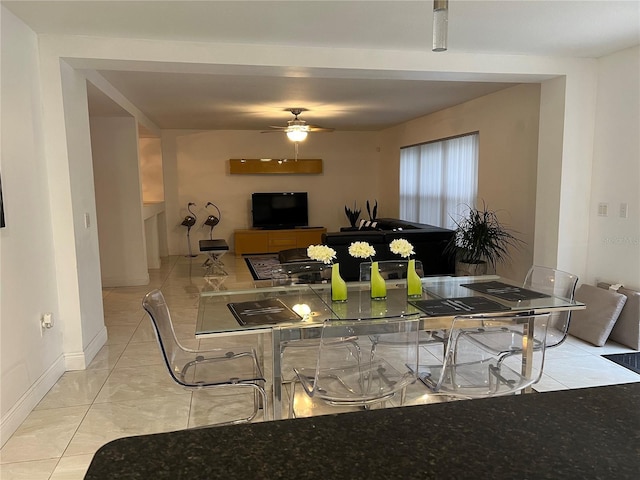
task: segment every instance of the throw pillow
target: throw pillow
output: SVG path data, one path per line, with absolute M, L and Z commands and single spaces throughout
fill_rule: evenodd
M 569 329 L 569 333 L 574 336 L 582 339 L 597 346 L 604 346 L 626 301 L 626 296 L 613 291 L 601 289 L 594 286 L 583 284 L 578 289 L 575 294 L 575 300 L 586 305 L 586 309 L 572 312 L 571 321 Z
M 612 330 L 609 338 L 616 342 L 627 346 L 635 350 L 640 350 L 640 291 L 637 291 L 623 287 L 619 287 L 616 291 L 621 294 L 625 295 L 627 299 L 618 319 Z M 609 283 L 602 282 L 597 284 L 599 288 L 609 289 L 610 285 Z
M 361 220 L 358 229 L 367 231 L 368 230 L 377 230 L 377 222 L 373 221 L 369 221 L 362 219 Z

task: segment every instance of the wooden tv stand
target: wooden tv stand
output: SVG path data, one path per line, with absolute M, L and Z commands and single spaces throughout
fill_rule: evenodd
M 312 244 L 317 244 L 321 243 L 323 233 L 326 233 L 326 228 L 320 227 L 305 228 L 283 229 L 268 230 L 266 229 L 245 229 L 235 230 L 234 235 L 234 251 L 236 255 L 248 254 L 271 253 L 276 253 L 280 251 L 295 248 L 305 248 Z

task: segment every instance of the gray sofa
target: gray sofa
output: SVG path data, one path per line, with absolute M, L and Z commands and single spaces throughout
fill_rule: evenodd
M 328 232 L 323 235 L 322 243 L 336 250 L 337 260 L 340 264 L 341 276 L 348 281 L 359 280 L 359 265 L 362 259 L 351 257 L 348 252 L 348 248 L 351 243 L 357 241 L 365 241 L 372 245 L 376 251 L 374 261 L 387 260 L 396 260 L 401 257 L 392 253 L 389 248 L 390 242 L 395 239 L 404 238 L 413 245 L 415 253 L 414 259 L 422 261 L 425 276 L 452 275 L 456 272 L 454 259 L 444 253 L 444 249 L 454 235 L 454 231 L 430 225 L 389 218 L 381 218 L 376 220 L 375 225 L 363 230 L 355 230 L 336 232 Z

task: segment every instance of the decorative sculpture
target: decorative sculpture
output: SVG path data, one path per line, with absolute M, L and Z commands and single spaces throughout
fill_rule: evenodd
M 356 224 L 361 212 L 361 209 L 357 209 L 357 205 L 354 201 L 354 208 L 353 210 L 346 206 L 345 207 L 345 213 L 347 216 L 349 220 L 351 227 L 354 228 L 356 227 Z
M 191 228 L 196 224 L 197 219 L 196 215 L 192 212 L 191 207 L 197 205 L 194 203 L 189 201 L 187 209 L 192 215 L 187 215 L 180 224 L 187 227 L 187 236 L 188 250 L 189 252 L 188 257 L 196 257 L 192 254 L 192 250 L 190 240 L 190 232 Z
M 378 206 L 377 199 L 373 208 L 373 212 L 372 210 L 371 212 L 369 200 L 367 200 L 366 203 L 366 208 L 370 218 L 370 221 L 375 221 L 377 216 L 377 212 Z
M 217 212 L 217 216 L 213 215 L 209 215 L 204 222 L 202 226 L 210 226 L 210 239 L 212 239 L 212 232 L 214 227 L 220 222 L 221 218 L 221 213 L 219 209 L 216 205 L 211 202 L 208 202 L 205 207 L 206 208 L 210 206 L 214 207 Z

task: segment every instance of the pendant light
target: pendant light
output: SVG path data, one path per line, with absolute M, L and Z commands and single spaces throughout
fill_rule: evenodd
M 432 51 L 437 52 L 447 51 L 448 18 L 448 0 L 434 0 L 433 7 L 433 44 Z

